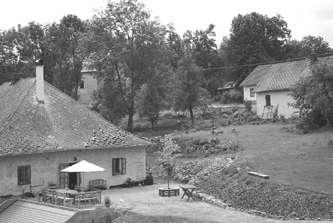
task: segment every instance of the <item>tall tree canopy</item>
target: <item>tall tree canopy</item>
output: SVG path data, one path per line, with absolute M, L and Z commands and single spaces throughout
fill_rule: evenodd
M 221 66 L 223 64 L 219 56 L 216 43 L 215 36 L 214 25 L 210 24 L 206 30 L 196 30 L 195 32 L 189 31 L 186 32 L 183 37 L 184 47 L 185 52 L 193 58 L 196 64 L 204 70 L 202 70 L 203 80 L 202 87 L 209 91 L 211 95 L 215 95 L 218 87 L 222 84 L 222 76 L 220 71 L 206 68 Z
M 300 41 L 294 40 L 288 41 L 286 45 L 285 46 L 285 52 L 284 57 L 287 58 L 308 57 L 312 55 L 324 55 L 328 53 L 332 53 L 332 49 L 329 46 L 328 42 L 325 41 L 322 37 L 318 36 L 319 37 L 311 36 L 306 36 Z
M 107 6 L 107 8 L 94 18 L 91 24 L 91 32 L 88 38 L 92 51 L 91 56 L 102 78 L 106 77 L 113 82 L 112 86 L 116 87 L 113 92 L 118 92 L 109 96 L 104 94 L 104 97 L 112 97 L 118 94 L 124 103 L 126 114 L 128 117 L 128 124 L 127 129 L 132 132 L 133 126 L 133 118 L 135 111 L 135 98 L 137 93 L 146 82 L 153 76 L 165 57 L 165 43 L 166 29 L 157 20 L 151 19 L 150 15 L 143 5 L 135 0 L 123 0 L 119 2 L 110 2 Z M 109 107 L 110 111 L 114 108 Z
M 284 58 L 283 57 L 283 46 L 289 38 L 291 32 L 288 28 L 287 23 L 280 15 L 270 17 L 253 12 L 245 15 L 239 15 L 233 19 L 232 24 L 230 37 L 224 40 L 223 46 L 229 65 L 234 67 L 231 71 L 230 78 L 236 80 L 241 80 L 245 78 L 253 68 L 249 66 L 239 66 L 239 65 L 260 63 Z

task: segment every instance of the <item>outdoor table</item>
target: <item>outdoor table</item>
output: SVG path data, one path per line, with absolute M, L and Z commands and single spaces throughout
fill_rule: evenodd
M 55 191 L 59 193 L 65 193 L 71 195 L 75 195 L 79 193 L 78 191 L 69 189 L 56 189 Z
M 192 185 L 182 185 L 179 187 L 183 190 L 183 194 L 181 198 L 182 200 L 186 195 L 187 197 L 188 202 L 191 197 L 194 201 L 194 197 L 193 195 L 194 191 L 198 188 Z

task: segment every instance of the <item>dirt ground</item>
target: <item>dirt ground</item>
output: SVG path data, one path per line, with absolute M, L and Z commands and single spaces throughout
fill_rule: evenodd
M 258 171 L 270 175 L 271 180 L 278 182 L 329 194 L 333 194 L 333 146 L 328 144 L 329 139 L 333 139 L 333 131 L 322 131 L 304 135 L 295 133 L 288 132 L 282 128 L 289 125 L 277 124 L 266 124 L 262 125 L 249 125 L 221 127 L 216 130 L 224 133 L 216 136 L 220 138 L 232 138 L 240 143 L 244 150 L 238 153 L 237 156 L 247 162 Z M 186 137 L 207 137 L 211 136 L 211 131 L 199 131 L 183 135 Z
M 110 197 L 113 207 L 124 209 L 129 211 L 129 214 L 125 215 L 120 222 L 134 222 L 138 223 L 142 222 L 153 222 L 157 223 L 162 222 L 219 222 L 226 222 L 231 223 L 235 222 L 239 223 L 241 222 L 246 223 L 283 222 L 287 223 L 295 221 L 284 221 L 260 217 L 234 210 L 221 208 L 201 201 L 192 201 L 183 200 L 179 197 L 159 197 L 158 192 L 158 187 L 164 187 L 167 185 L 156 184 L 152 186 L 139 187 L 116 189 L 109 190 L 103 192 L 103 198 Z M 302 221 L 302 223 L 308 223 L 311 221 Z M 175 188 L 177 185 L 173 185 Z

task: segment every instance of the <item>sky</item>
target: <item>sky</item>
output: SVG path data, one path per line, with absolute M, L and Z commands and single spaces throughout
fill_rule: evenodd
M 222 38 L 229 35 L 232 20 L 236 15 L 249 13 L 255 11 L 270 16 L 280 14 L 287 22 L 293 38 L 300 39 L 304 36 L 308 35 L 321 36 L 333 46 L 333 0 L 138 0 L 144 3 L 151 13 L 153 17 L 158 17 L 162 24 L 172 23 L 179 34 L 183 34 L 187 30 L 206 29 L 209 24 L 215 24 L 215 28 L 217 43 L 221 42 Z M 65 15 L 70 14 L 74 14 L 78 16 L 82 19 L 89 19 L 98 11 L 104 8 L 109 0 L 0 0 L 0 29 L 2 30 L 10 28 L 18 24 L 27 25 L 31 20 L 43 24 L 58 22 Z

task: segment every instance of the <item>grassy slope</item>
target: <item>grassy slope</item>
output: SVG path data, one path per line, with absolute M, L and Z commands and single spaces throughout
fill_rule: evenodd
M 333 137 L 333 131 L 326 131 L 303 135 L 287 132 L 282 129 L 285 125 L 277 124 L 266 124 L 264 125 L 255 125 L 231 126 L 220 128 L 225 133 L 217 137 L 229 137 L 240 142 L 245 149 L 238 154 L 240 158 L 248 161 L 250 165 L 260 172 L 270 175 L 272 180 L 280 183 L 293 185 L 297 187 L 301 187 L 325 193 L 333 194 L 333 174 L 332 170 L 333 166 L 333 150 L 332 146 L 328 146 L 328 140 Z M 188 134 L 194 137 L 205 137 L 211 134 L 209 131 L 200 131 Z M 237 131 L 237 134 L 231 132 L 234 127 Z

